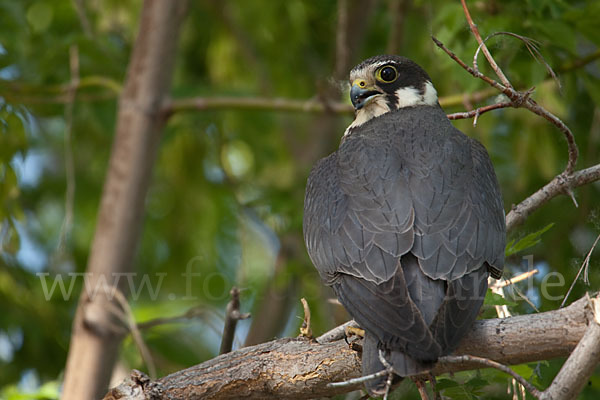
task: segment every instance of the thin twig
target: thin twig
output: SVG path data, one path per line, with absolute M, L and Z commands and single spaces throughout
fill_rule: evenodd
M 468 72 L 475 77 L 480 79 L 487 83 L 491 86 L 500 91 L 508 96 L 512 93 L 510 89 L 483 74 L 469 66 L 460 59 L 455 53 L 450 50 L 440 41 L 436 38 L 432 36 L 432 39 L 437 46 L 447 54 L 464 69 Z
M 591 256 L 596 246 L 600 239 L 600 234 L 599 234 L 592 245 L 583 262 L 581 266 L 578 271 L 578 272 L 566 294 L 559 308 L 564 307 L 569 296 L 580 276 L 583 270 L 584 272 L 584 282 L 589 286 L 588 272 Z
M 65 196 L 65 214 L 59 237 L 58 248 L 58 252 L 61 253 L 65 251 L 72 230 L 74 210 L 74 200 L 76 183 L 74 159 L 72 144 L 72 136 L 74 112 L 74 108 L 79 80 L 79 54 L 77 46 L 74 45 L 69 48 L 69 53 L 71 81 L 69 89 L 67 93 L 68 100 L 65 107 L 65 119 L 64 148 L 66 189 Z
M 359 327 L 355 320 L 350 320 L 343 324 L 336 327 L 316 338 L 316 341 L 321 344 L 330 343 L 341 339 L 345 337 L 345 333 L 348 327 Z
M 308 112 L 321 113 L 326 111 L 351 115 L 353 111 L 351 104 L 339 103 L 325 103 L 319 99 L 307 100 L 302 100 L 282 98 L 238 97 L 217 97 L 203 98 L 199 97 L 195 98 L 173 99 L 163 105 L 163 113 L 168 116 L 178 112 L 193 111 L 199 111 L 225 109 L 229 110 L 234 109 L 271 111 Z
M 233 341 L 238 320 L 250 318 L 250 313 L 240 313 L 240 301 L 239 296 L 240 290 L 235 286 L 230 290 L 231 299 L 227 306 L 222 338 L 219 354 L 224 354 L 230 352 L 232 349 Z
M 426 390 L 426 387 L 422 379 L 418 378 L 412 379 L 415 384 L 422 400 L 429 400 L 429 398 L 428 394 Z
M 143 339 L 134 317 L 131 309 L 124 294 L 116 288 L 109 288 L 112 289 L 117 289 L 111 291 L 119 304 L 123 312 L 121 315 L 113 310 L 113 314 L 119 316 L 123 323 L 127 326 L 138 349 L 148 369 L 148 374 L 152 379 L 156 379 L 157 375 L 156 367 L 153 360 L 150 352 Z
M 516 292 L 518 296 L 526 302 L 535 312 L 539 313 L 540 311 L 530 299 L 516 286 L 511 286 L 511 289 L 515 292 Z
M 308 338 L 312 338 L 313 334 L 311 328 L 311 314 L 310 309 L 307 302 L 305 298 L 301 298 L 301 302 L 303 306 L 304 312 L 304 319 L 302 325 L 300 329 L 301 335 Z
M 335 72 L 335 79 L 342 79 L 347 72 L 349 63 L 348 26 L 348 0 L 337 0 L 337 16 L 336 39 L 336 49 Z
M 566 63 L 557 69 L 558 72 L 568 72 L 585 66 L 590 63 L 595 61 L 600 58 L 600 49 L 597 50 L 581 58 L 576 59 Z
M 187 320 L 203 317 L 207 312 L 206 308 L 200 307 L 193 307 L 189 309 L 189 310 L 182 314 L 171 317 L 161 317 L 138 323 L 138 328 L 141 330 L 149 329 L 158 326 L 168 324 L 181 322 Z
M 579 154 L 573 133 L 559 118 L 539 105 L 531 99 L 529 99 L 523 103 L 523 107 L 544 118 L 557 127 L 564 135 L 567 141 L 568 149 L 568 160 L 567 165 L 564 171 L 565 176 L 573 173 L 577 160 Z
M 512 85 L 504 74 L 491 55 L 489 51 L 483 41 L 476 25 L 472 19 L 465 0 L 461 0 L 462 7 L 466 18 L 470 28 L 477 41 L 481 47 L 484 54 L 490 65 L 505 87 L 512 89 Z M 476 60 L 474 60 L 474 69 L 478 71 Z
M 528 51 L 535 60 L 543 65 L 548 73 L 555 82 L 559 88 L 561 88 L 561 84 L 556 74 L 552 68 L 549 64 L 545 59 L 539 50 L 539 42 L 531 38 L 524 36 L 511 32 L 502 31 L 493 33 L 487 36 L 479 46 L 476 51 L 474 56 L 474 60 L 477 60 L 480 51 L 485 42 L 492 38 L 496 36 L 504 35 L 513 37 L 518 39 L 524 43 Z
M 547 184 L 512 208 L 510 212 L 506 215 L 506 226 L 508 232 L 525 221 L 529 215 L 551 199 L 561 194 L 567 194 L 569 190 L 595 181 L 600 180 L 600 164 L 582 170 L 576 171 L 569 175 L 561 174 L 557 176 Z
M 332 382 L 327 384 L 327 387 L 341 387 L 352 386 L 357 384 L 362 383 L 388 375 L 387 368 L 380 371 L 369 375 L 368 375 L 339 382 Z
M 444 46 L 438 39 L 432 38 L 437 46 L 444 51 L 463 68 L 475 77 L 483 80 L 506 95 L 511 101 L 514 108 L 523 107 L 544 118 L 557 127 L 564 135 L 567 141 L 568 149 L 568 161 L 564 171 L 542 188 L 513 208 L 506 218 L 507 231 L 524 221 L 530 213 L 547 201 L 560 193 L 565 193 L 569 195 L 577 206 L 572 189 L 588 178 L 587 183 L 598 179 L 600 174 L 595 168 L 574 172 L 578 156 L 578 149 L 572 132 L 560 119 L 536 103 L 530 96 L 532 90 L 525 92 L 518 92 L 509 85 L 504 86 L 467 65 L 451 51 Z M 466 4 L 461 0 L 471 26 L 475 29 L 474 34 L 478 35 L 466 8 Z M 483 46 L 485 54 L 487 48 Z
M 473 124 L 476 125 L 477 118 L 482 114 L 486 112 L 502 108 L 513 107 L 513 103 L 509 101 L 507 102 L 503 102 L 477 108 L 477 109 L 466 112 L 460 112 L 446 115 L 451 120 L 457 120 L 462 119 L 475 118 Z
M 219 354 L 229 353 L 233 345 L 233 339 L 235 336 L 235 329 L 239 320 L 250 318 L 250 313 L 240 313 L 240 290 L 234 286 L 229 293 L 231 295 L 231 299 L 227 305 L 227 310 L 225 314 L 225 324 L 223 328 L 223 335 L 221 339 L 221 347 L 219 351 Z
M 386 49 L 387 54 L 398 54 L 402 45 L 404 30 L 404 24 L 406 13 L 406 9 L 408 5 L 406 0 L 390 0 L 388 6 L 388 10 L 391 20 Z
M 516 108 L 523 107 L 544 118 L 557 127 L 563 134 L 567 140 L 568 150 L 568 161 L 563 174 L 568 175 L 573 173 L 578 157 L 578 149 L 572 132 L 559 118 L 542 107 L 530 98 L 533 89 L 523 92 L 517 91 L 510 86 L 505 86 L 488 77 L 477 70 L 469 66 L 454 53 L 447 48 L 436 37 L 431 38 L 437 46 L 445 52 L 463 68 L 473 76 L 482 80 L 503 93 L 510 99 L 513 104 L 512 106 Z
M 465 355 L 459 356 L 445 356 L 439 359 L 440 362 L 451 364 L 458 364 L 470 362 L 479 364 L 488 367 L 497 369 L 510 375 L 528 390 L 531 395 L 537 399 L 540 399 L 541 392 L 525 379 L 510 368 L 502 364 L 495 361 L 480 357 Z
M 441 394 L 440 393 L 437 389 L 437 384 L 435 376 L 433 374 L 429 373 L 428 375 L 430 384 L 432 389 L 432 392 L 434 396 L 434 400 L 442 400 Z
M 378 356 L 380 361 L 385 368 L 387 373 L 386 387 L 385 392 L 383 398 L 383 400 L 387 400 L 392 385 L 393 373 L 393 369 L 392 365 L 388 362 L 384 355 L 383 351 L 379 348 Z
M 88 39 L 94 39 L 93 31 L 92 30 L 91 25 L 87 16 L 85 5 L 83 0 L 73 0 L 73 4 L 76 11 L 81 24 L 83 30 L 85 34 Z
M 500 281 L 498 281 L 494 284 L 489 287 L 491 288 L 502 288 L 516 283 L 529 278 L 529 277 L 538 273 L 538 269 L 534 269 L 520 274 L 512 278 Z

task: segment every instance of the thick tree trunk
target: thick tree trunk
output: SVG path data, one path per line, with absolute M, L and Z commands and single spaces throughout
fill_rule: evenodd
M 359 354 L 350 348 L 344 339 L 322 344 L 303 338 L 285 338 L 241 349 L 221 356 L 154 381 L 136 370 L 128 380 L 107 394 L 105 398 L 144 399 L 224 399 L 238 398 L 259 399 L 267 398 L 293 399 L 329 396 L 358 389 L 362 386 L 358 384 L 341 387 L 328 387 L 328 383 L 347 380 L 361 375 Z M 477 321 L 472 330 L 464 339 L 455 354 L 460 355 L 465 354 L 492 359 L 504 364 L 516 364 L 567 356 L 571 353 L 586 332 L 590 320 L 595 325 L 593 314 L 589 306 L 589 298 L 585 297 L 563 309 L 543 313 L 505 318 Z M 479 364 L 465 364 L 447 363 L 442 359 L 433 371 L 435 375 L 447 372 L 480 368 Z
M 114 329 L 108 304 L 111 300 L 110 287 L 118 283 L 118 277 L 131 271 L 136 247 L 139 239 L 145 199 L 153 165 L 155 161 L 161 131 L 165 119 L 161 112 L 162 105 L 169 91 L 178 34 L 187 1 L 146 0 L 143 5 L 139 31 L 133 50 L 123 91 L 119 104 L 115 137 L 101 201 L 97 224 L 88 264 L 85 288 L 81 295 L 72 330 L 72 335 L 65 375 L 63 399 L 68 400 L 97 399 L 106 391 L 120 343 L 120 333 Z

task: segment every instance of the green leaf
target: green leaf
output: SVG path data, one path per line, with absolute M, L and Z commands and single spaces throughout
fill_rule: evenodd
M 444 397 L 448 397 L 455 400 L 470 400 L 475 399 L 473 395 L 467 391 L 466 391 L 464 387 L 460 385 L 456 385 L 458 386 L 448 388 L 443 391 L 443 393 Z
M 500 306 L 504 305 L 509 306 L 516 306 L 517 304 L 508 300 L 500 295 L 496 293 L 494 293 L 490 290 L 487 291 L 484 301 L 484 305 L 489 306 Z
M 486 386 L 489 385 L 489 382 L 479 376 L 477 376 L 473 378 L 466 382 L 466 385 L 473 390 L 481 388 Z
M 553 227 L 554 223 L 551 223 L 546 226 L 537 232 L 531 233 L 527 235 L 515 243 L 514 239 L 507 244 L 505 252 L 505 257 L 508 257 L 521 251 L 532 247 L 539 243 L 541 235 Z
M 438 391 L 458 386 L 460 384 L 453 380 L 447 379 L 441 379 L 437 381 L 435 386 Z

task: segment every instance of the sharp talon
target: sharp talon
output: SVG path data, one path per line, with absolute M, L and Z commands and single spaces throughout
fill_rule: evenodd
M 363 348 L 362 347 L 360 344 L 353 342 L 349 344 L 349 346 L 352 350 L 357 352 L 358 353 L 362 353 Z

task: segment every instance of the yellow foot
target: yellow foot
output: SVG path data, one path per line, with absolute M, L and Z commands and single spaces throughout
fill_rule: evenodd
M 364 338 L 365 334 L 365 331 L 362 329 L 350 326 L 346 326 L 348 327 L 345 327 L 345 333 L 346 337 L 350 337 L 354 335 Z

